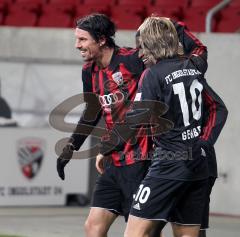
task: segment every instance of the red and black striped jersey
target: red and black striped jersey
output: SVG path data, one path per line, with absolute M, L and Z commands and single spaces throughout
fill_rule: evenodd
M 101 114 L 105 121 L 107 131 L 111 132 L 116 123 L 124 123 L 126 112 L 129 111 L 131 103 L 134 99 L 137 91 L 139 78 L 144 69 L 144 65 L 141 59 L 139 59 L 137 50 L 129 48 L 120 48 L 116 47 L 109 65 L 105 69 L 100 68 L 94 63 L 89 63 L 83 66 L 82 77 L 84 93 L 89 92 L 96 94 L 102 109 Z M 150 143 L 149 137 L 143 136 L 137 139 L 137 142 L 127 141 L 121 151 L 115 151 L 111 153 L 114 165 L 119 166 L 132 164 L 138 160 L 144 159 L 145 155 L 149 149 Z M 74 140 L 82 140 L 78 137 L 73 135 Z M 96 125 L 97 121 L 96 119 L 92 125 Z M 92 105 L 88 104 L 89 108 Z

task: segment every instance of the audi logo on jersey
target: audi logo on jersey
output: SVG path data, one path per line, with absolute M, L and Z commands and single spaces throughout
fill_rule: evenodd
M 114 105 L 123 101 L 124 99 L 124 94 L 122 92 L 118 91 L 114 93 L 110 93 L 106 95 L 99 96 L 99 101 L 102 107 L 105 111 L 111 111 L 111 105 Z

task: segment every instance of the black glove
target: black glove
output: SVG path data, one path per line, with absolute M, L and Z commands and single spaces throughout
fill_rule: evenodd
M 62 153 L 57 160 L 57 171 L 59 176 L 63 181 L 65 178 L 64 167 L 65 167 L 68 162 L 69 162 L 72 157 L 74 149 L 74 146 L 73 145 L 69 143 L 70 144 L 68 144 L 63 148 L 63 152 Z

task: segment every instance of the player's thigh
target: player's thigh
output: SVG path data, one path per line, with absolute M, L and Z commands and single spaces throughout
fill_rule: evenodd
M 153 237 L 153 234 L 152 230 L 156 229 L 156 228 L 159 223 L 160 222 L 149 220 L 144 219 L 130 215 L 129 216 L 129 217 L 126 229 L 124 235 L 124 237 Z M 162 224 L 165 225 L 165 223 Z
M 119 187 L 118 183 L 116 180 L 117 175 L 115 166 L 111 166 L 107 168 L 106 168 L 105 172 L 101 175 L 97 179 L 95 188 L 93 194 L 91 206 L 105 209 L 115 214 L 121 214 L 121 191 Z
M 200 226 L 198 225 L 180 225 L 173 223 L 171 224 L 172 226 L 174 237 L 198 237 L 199 233 Z
M 175 208 L 172 210 L 171 215 L 170 222 L 180 225 L 187 226 L 200 226 L 202 222 L 202 218 L 205 205 L 206 201 L 208 185 L 208 179 L 203 179 L 205 180 L 191 181 L 185 182 L 188 187 L 177 201 Z
M 135 164 L 124 167 L 125 168 L 121 170 L 121 174 L 119 180 L 119 185 L 121 189 L 121 197 L 122 195 L 121 204 L 121 208 L 122 214 L 125 218 L 126 222 L 128 217 L 131 207 L 133 201 L 133 197 L 135 196 L 141 182 L 144 178 L 148 170 L 150 163 L 149 161 L 143 161 L 135 163 Z
M 207 193 L 208 191 L 205 201 L 205 206 L 204 206 L 202 218 L 201 225 L 200 229 L 203 230 L 208 229 L 209 227 L 209 214 L 210 198 L 211 192 L 215 182 L 216 178 L 214 177 L 209 177 L 208 182 L 208 189 Z
M 88 226 L 90 228 L 94 228 L 94 226 L 103 230 L 108 230 L 111 225 L 117 217 L 117 215 L 110 211 L 106 209 L 96 207 L 92 207 L 90 210 L 89 214 L 86 221 L 86 226 Z

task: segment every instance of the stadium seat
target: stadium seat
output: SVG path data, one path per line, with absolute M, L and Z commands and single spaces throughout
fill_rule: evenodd
M 96 5 L 84 5 L 77 7 L 75 16 L 72 21 L 72 27 L 75 27 L 75 24 L 78 19 L 89 14 L 96 13 L 96 12 L 105 14 L 111 17 L 111 10 L 110 6 Z
M 8 5 L 4 0 L 0 0 L 0 25 L 4 25 L 4 23 L 6 15 L 8 15 Z
M 155 14 L 159 16 L 167 17 L 180 21 L 182 21 L 184 17 L 184 12 L 183 8 L 179 8 L 178 6 L 174 7 L 168 7 L 156 6 L 152 6 L 154 7 L 149 7 L 147 10 L 149 16 L 153 14 Z
M 90 5 L 101 6 L 99 5 L 104 6 L 111 6 L 116 5 L 116 0 L 83 0 L 82 4 L 85 5 Z
M 37 19 L 37 15 L 31 12 L 23 11 L 19 11 L 17 12 L 13 12 L 10 14 L 6 16 L 4 24 L 10 26 L 36 26 Z
M 9 4 L 9 5 L 13 3 L 13 1 L 11 0 L 0 0 L 0 4 Z
M 196 7 L 200 7 L 211 8 L 221 2 L 221 0 L 192 0 L 190 6 L 195 8 Z
M 59 4 L 55 2 L 54 4 L 53 2 L 43 6 L 42 11 L 41 17 L 39 19 L 38 26 L 55 27 L 72 27 L 73 25 L 73 20 L 75 16 L 76 12 L 76 6 L 75 4 L 71 2 L 67 2 Z
M 230 7 L 240 7 L 240 0 L 232 0 L 229 4 Z
M 47 13 L 43 13 L 43 14 L 40 18 L 38 22 L 38 26 L 43 27 L 65 27 L 65 28 L 73 26 L 72 25 L 72 18 L 68 15 L 64 13 L 60 12 L 49 12 Z
M 24 3 L 27 4 L 25 3 L 32 4 L 46 4 L 47 2 L 47 0 L 15 0 L 14 5 L 16 2 L 16 4 L 20 3 Z
M 40 14 L 41 9 L 40 5 L 36 2 L 26 3 L 22 3 L 18 2 L 18 3 L 11 4 L 8 8 L 8 11 L 4 21 L 4 25 L 15 26 L 35 26 L 37 22 L 38 17 Z
M 110 18 L 111 14 L 111 7 L 116 5 L 116 0 L 101 0 L 103 1 L 95 0 L 83 0 L 83 3 L 78 6 L 78 10 L 77 11 L 78 15 L 77 17 L 89 14 L 96 12 L 102 13 L 108 15 Z
M 198 32 L 205 32 L 206 28 L 206 17 L 209 10 L 216 5 L 222 1 L 220 0 L 200 0 L 202 1 L 196 0 L 192 0 L 190 6 L 186 12 L 185 13 L 184 21 L 186 21 L 191 31 Z M 218 13 L 214 16 L 212 24 L 212 31 L 216 31 L 217 24 L 220 19 L 220 14 Z
M 52 4 L 52 3 L 55 4 L 69 4 L 76 5 L 80 4 L 81 1 L 79 0 L 49 0 L 49 2 L 47 3 Z
M 197 32 L 204 32 L 205 30 L 205 24 L 207 9 L 209 8 L 206 8 L 192 7 L 190 10 L 185 13 L 183 21 L 186 23 L 190 31 Z
M 118 29 L 127 30 L 137 30 L 141 23 L 142 23 L 142 19 L 138 16 L 136 15 L 135 17 L 133 14 L 133 16 L 126 14 L 123 15 L 123 16 L 119 18 L 117 17 L 112 18 L 112 19 L 115 23 Z
M 9 11 L 12 12 L 17 12 L 21 11 L 32 12 L 39 13 L 41 10 L 41 4 L 38 2 L 30 1 L 32 2 L 17 2 L 9 6 Z
M 206 16 L 209 9 L 208 7 L 191 7 L 190 10 L 185 12 L 183 21 L 186 23 L 189 28 L 190 31 L 197 32 L 205 32 L 206 28 Z M 218 14 L 214 16 L 212 24 L 212 28 L 213 32 L 216 28 L 216 26 L 219 16 L 219 14 Z
M 70 16 L 74 16 L 75 14 L 76 9 L 76 5 L 72 4 L 74 3 L 68 2 L 67 2 L 59 4 L 55 2 L 56 3 L 50 3 L 43 6 L 42 11 L 44 13 L 48 13 L 53 12 L 53 14 L 56 12 L 64 13 L 70 15 Z
M 113 8 L 112 11 L 112 17 L 111 15 L 112 20 L 116 23 L 118 29 L 131 29 L 136 30 L 143 21 L 146 16 L 144 12 L 143 13 L 143 9 L 139 4 L 139 6 L 134 8 L 130 8 L 127 6 L 118 6 L 117 8 Z
M 158 6 L 167 7 L 179 7 L 186 8 L 188 6 L 188 2 L 190 1 L 187 0 L 155 0 L 155 1 L 154 5 Z
M 172 18 L 176 20 L 181 20 L 183 19 L 183 15 L 188 5 L 188 0 L 156 0 L 154 6 L 148 8 L 148 12 L 150 16 L 153 12 L 154 13 L 161 16 L 168 17 Z
M 111 16 L 111 7 L 108 5 L 95 5 L 89 4 L 85 4 L 83 5 L 82 5 L 78 7 L 77 6 L 76 13 L 76 18 L 78 18 L 92 13 L 97 12 L 105 14 L 109 16 L 110 18 Z
M 138 1 L 140 0 L 118 0 L 118 5 L 123 5 L 133 7 L 137 6 L 141 5 L 139 6 L 143 6 L 147 7 L 152 5 L 152 0 Z
M 3 2 L 0 2 L 0 13 L 5 14 L 7 14 L 8 9 L 8 5 Z
M 0 11 L 0 25 L 3 25 L 4 21 L 4 17 L 5 17 L 3 13 L 3 12 Z
M 217 27 L 216 31 L 219 32 L 240 32 L 240 7 L 229 7 L 225 9 L 224 9 L 220 12 L 221 16 L 221 19 L 217 26 Z

